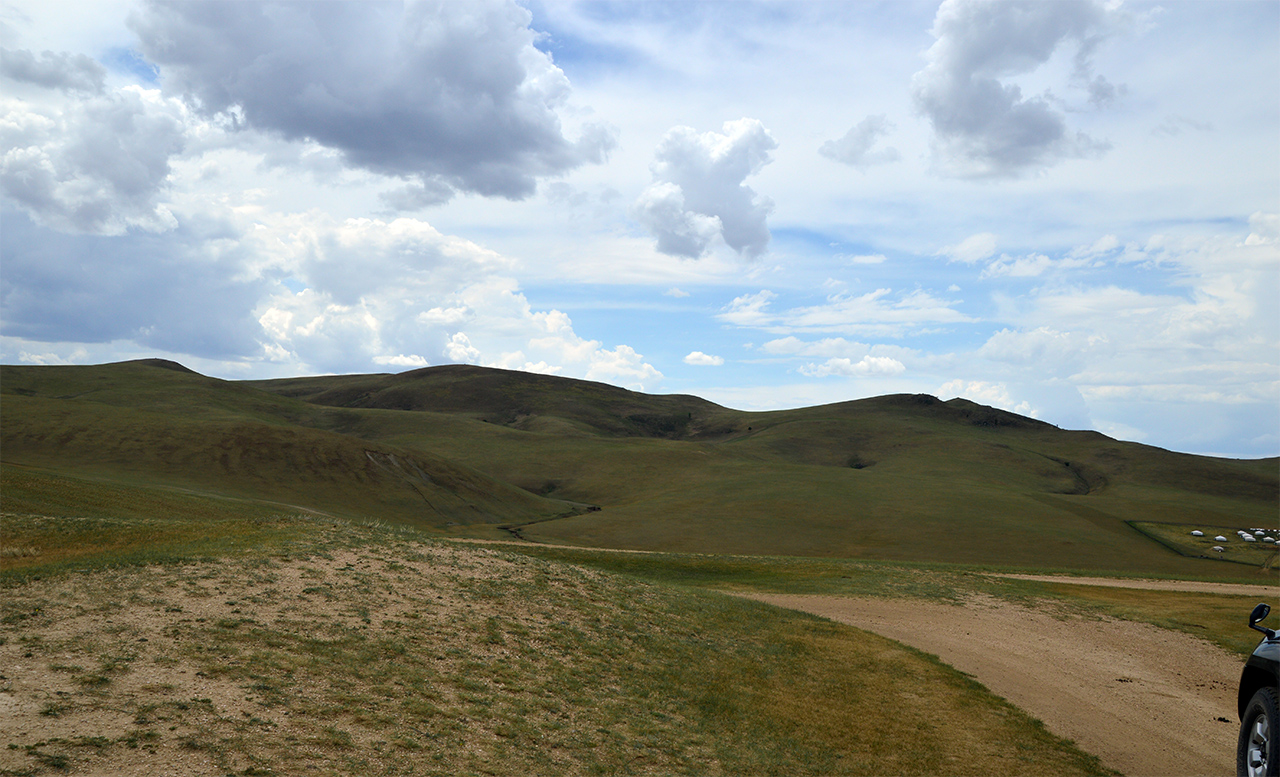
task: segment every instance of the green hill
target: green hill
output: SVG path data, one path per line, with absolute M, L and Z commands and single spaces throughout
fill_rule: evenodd
M 517 521 L 557 516 L 584 508 L 555 500 L 547 500 L 422 449 L 406 449 L 325 429 L 343 424 L 342 413 L 317 412 L 312 406 L 230 382 L 205 377 L 168 362 L 151 360 L 91 367 L 4 367 L 0 377 L 0 452 L 3 462 L 108 482 L 187 489 L 227 497 L 277 503 L 287 507 L 355 517 L 372 516 L 433 526 Z
M 123 478 L 281 502 L 349 515 L 373 515 L 475 534 L 499 523 L 530 540 L 641 549 L 870 558 L 1206 576 L 1274 575 L 1274 546 L 1234 542 L 1220 555 L 1189 535 L 1191 527 L 1232 536 L 1236 528 L 1275 525 L 1280 495 L 1280 462 L 1227 460 L 1181 454 L 1052 425 L 966 401 L 905 394 L 787 411 L 746 413 L 689 396 L 651 396 L 593 382 L 468 366 L 433 367 L 394 375 L 354 375 L 234 383 L 200 376 L 171 363 L 151 361 L 92 367 L 3 367 L 3 462 L 102 478 Z

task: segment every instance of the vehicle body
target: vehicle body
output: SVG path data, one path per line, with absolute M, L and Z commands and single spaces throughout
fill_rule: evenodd
M 1275 631 L 1256 625 L 1270 613 L 1269 605 L 1259 603 L 1250 615 L 1249 627 L 1263 633 L 1264 637 L 1247 661 L 1241 676 L 1238 693 L 1238 712 L 1241 723 L 1237 749 L 1237 777 L 1280 777 L 1280 636 Z

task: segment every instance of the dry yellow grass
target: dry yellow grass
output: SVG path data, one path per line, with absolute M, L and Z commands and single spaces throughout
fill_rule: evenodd
M 716 594 L 650 584 L 560 563 L 419 539 L 410 532 L 299 520 L 309 533 L 286 548 L 208 560 L 44 574 L 7 584 L 0 613 L 0 706 L 0 768 L 8 773 L 215 774 L 835 774 L 1088 774 L 1102 771 L 1095 760 L 1045 732 L 1037 723 L 956 672 L 909 648 L 848 627 Z

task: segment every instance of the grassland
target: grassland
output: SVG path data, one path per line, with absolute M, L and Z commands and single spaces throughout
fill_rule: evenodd
M 929 564 L 840 559 L 822 559 L 770 556 L 732 556 L 695 554 L 625 553 L 588 549 L 511 545 L 510 551 L 652 582 L 704 590 L 886 598 L 957 603 L 977 595 L 1038 607 L 1050 607 L 1063 614 L 1117 618 L 1151 624 L 1206 639 L 1244 658 L 1257 646 L 1257 634 L 1246 627 L 1246 617 L 1257 600 L 1251 596 L 1098 587 L 1012 579 L 1000 576 L 1008 568 L 947 564 Z M 1280 629 L 1280 607 L 1263 624 Z M 1066 573 L 1071 570 L 1043 570 L 1047 573 Z
M 1184 455 L 1057 427 L 960 400 L 945 403 L 926 396 L 894 396 L 791 411 L 743 413 L 687 396 L 649 396 L 595 383 L 462 366 L 431 368 L 398 375 L 342 376 L 239 383 L 216 380 L 155 360 L 94 367 L 3 367 L 0 385 L 3 463 L 126 486 L 177 488 L 214 497 L 275 503 L 348 518 L 371 517 L 465 537 L 520 537 L 549 543 L 686 552 L 780 555 L 1092 570 L 1106 573 L 1264 579 L 1272 570 L 1184 553 L 1135 528 L 1158 522 L 1249 527 L 1273 521 L 1280 493 L 1277 460 L 1236 461 Z
M 1099 762 L 933 657 L 857 629 L 725 595 L 730 592 L 769 591 L 957 601 L 980 594 L 1077 617 L 1119 617 L 1196 634 L 1240 655 L 1254 644 L 1242 621 L 1253 600 L 1216 595 L 1110 590 L 993 577 L 992 571 L 1088 571 L 1248 582 L 1274 578 L 1268 559 L 1230 564 L 1172 547 L 1160 525 L 1264 526 L 1276 503 L 1275 461 L 1235 462 L 1186 456 L 1065 430 L 967 403 L 902 396 L 780 413 L 743 414 L 691 397 L 650 397 L 596 384 L 467 368 L 394 376 L 345 376 L 251 384 L 220 381 L 155 361 L 87 368 L 12 368 L 0 372 L 0 703 L 0 774 L 105 773 L 274 774 L 1105 774 Z M 448 537 L 506 538 L 515 536 L 581 546 L 467 546 Z M 590 544 L 664 551 L 624 554 Z
M 80 519 L 6 515 L 22 527 L 23 542 L 41 551 L 15 569 L 7 556 L 0 616 L 0 697 L 6 704 L 0 766 L 5 774 L 80 773 L 291 774 L 649 774 L 1105 774 L 1099 764 L 977 684 L 926 655 L 856 629 L 716 593 L 544 559 L 431 540 L 416 530 L 306 516 L 263 517 L 252 513 L 209 520 L 167 519 L 204 539 L 156 558 L 138 557 L 131 539 L 156 527 L 140 518 L 97 518 L 94 557 L 73 559 L 57 551 L 62 533 L 77 530 Z M 271 530 L 246 544 L 245 531 Z

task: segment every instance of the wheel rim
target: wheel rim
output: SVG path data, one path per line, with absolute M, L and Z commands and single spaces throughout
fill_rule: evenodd
M 1265 711 L 1255 719 L 1250 731 L 1247 754 L 1248 760 L 1247 764 L 1249 777 L 1266 777 L 1271 731 L 1270 721 Z

